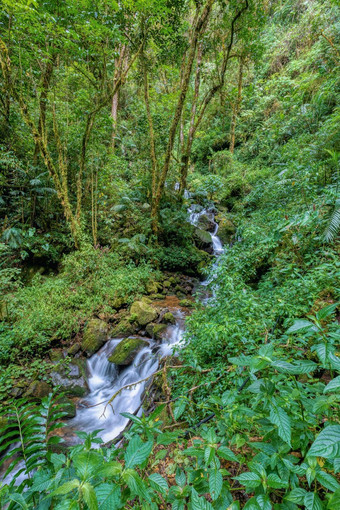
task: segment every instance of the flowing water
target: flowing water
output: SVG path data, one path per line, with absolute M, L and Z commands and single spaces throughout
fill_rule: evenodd
M 140 414 L 142 410 L 143 397 L 152 376 L 157 370 L 161 359 L 173 353 L 175 348 L 181 348 L 185 323 L 185 309 L 178 306 L 179 299 L 168 296 L 163 302 L 155 303 L 167 308 L 175 317 L 177 323 L 168 326 L 162 336 L 162 340 L 157 342 L 152 339 L 145 339 L 149 343 L 137 355 L 133 363 L 125 368 L 121 369 L 109 362 L 108 358 L 122 338 L 111 339 L 95 354 L 88 360 L 87 365 L 89 377 L 89 394 L 78 402 L 76 417 L 68 421 L 63 433 L 67 442 L 74 442 L 75 438 L 74 431 L 79 430 L 89 432 L 101 429 L 100 436 L 105 443 L 118 436 L 124 430 L 129 420 L 122 416 L 122 412 L 136 413 Z M 211 240 L 213 252 L 216 258 L 215 266 L 218 264 L 218 258 L 223 252 L 223 247 L 218 235 L 218 226 L 214 219 L 214 211 L 197 206 L 191 206 L 188 210 L 190 223 L 197 227 L 202 216 L 210 222 L 211 228 Z M 208 280 L 200 283 L 204 288 L 214 279 L 214 271 Z M 118 393 L 112 404 L 107 405 L 109 400 L 117 391 Z M 12 472 L 3 482 L 8 483 L 13 476 Z M 18 468 L 23 467 L 23 463 L 19 463 Z M 206 303 L 207 298 L 200 298 Z
M 138 353 L 133 363 L 120 371 L 113 363 L 109 362 L 108 358 L 122 338 L 109 340 L 102 349 L 92 356 L 88 361 L 89 383 L 90 393 L 79 402 L 76 417 L 68 422 L 68 428 L 90 432 L 95 430 L 102 429 L 100 435 L 104 442 L 112 440 L 126 427 L 128 420 L 119 413 L 125 412 L 134 413 L 141 408 L 144 393 L 152 375 L 157 371 L 161 358 L 171 354 L 176 346 L 181 345 L 184 329 L 184 312 L 179 308 L 168 307 L 176 319 L 176 324 L 168 326 L 162 336 L 162 342 L 157 342 L 151 339 L 146 339 L 149 344 Z M 111 397 L 119 391 L 112 404 L 106 405 Z
M 108 358 L 121 339 L 113 339 L 108 341 L 100 351 L 95 354 L 88 360 L 89 382 L 90 392 L 78 405 L 76 417 L 67 423 L 72 429 L 90 432 L 97 429 L 102 429 L 100 435 L 105 442 L 114 439 L 126 426 L 129 420 L 119 414 L 123 412 L 134 413 L 141 410 L 143 395 L 150 379 L 137 383 L 151 376 L 156 372 L 159 366 L 160 359 L 171 354 L 176 346 L 180 346 L 184 332 L 185 320 L 185 312 L 179 307 L 177 302 L 177 306 L 167 306 L 176 319 L 176 324 L 168 327 L 162 336 L 162 341 L 158 342 L 148 339 L 149 345 L 141 350 L 131 365 L 119 372 L 116 366 L 108 361 Z M 217 234 L 219 225 L 214 221 L 214 211 L 192 206 L 188 210 L 190 224 L 197 226 L 202 216 L 208 219 L 211 223 L 213 230 L 211 237 L 213 252 L 217 259 L 223 252 L 223 246 Z M 125 386 L 135 383 L 137 384 L 121 390 L 111 405 L 107 406 L 107 402 L 114 394 Z M 206 286 L 212 280 L 207 280 L 201 285 Z

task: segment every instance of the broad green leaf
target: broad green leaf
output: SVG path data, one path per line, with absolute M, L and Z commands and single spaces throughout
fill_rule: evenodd
M 239 462 L 234 452 L 227 447 L 222 445 L 217 451 L 217 455 L 226 460 L 228 460 L 232 462 Z
M 259 504 L 258 503 L 255 497 L 254 497 L 250 499 L 249 499 L 246 503 L 243 508 L 245 510 L 260 510 Z
M 287 413 L 280 407 L 271 407 L 270 414 L 269 418 L 272 423 L 278 427 L 278 433 L 281 438 L 291 446 L 291 422 L 289 417 Z
M 306 492 L 304 499 L 304 503 L 306 510 L 322 510 L 322 503 L 319 497 L 316 493 L 312 493 L 308 492 L 307 494 Z
M 298 487 L 299 488 L 295 488 L 284 498 L 287 500 L 294 503 L 301 505 L 303 504 L 304 498 L 306 494 L 306 490 Z
M 328 459 L 336 458 L 338 455 L 340 443 L 340 425 L 331 425 L 324 428 L 314 441 L 307 455 L 309 456 L 329 458 Z
M 191 501 L 192 506 L 192 510 L 213 510 L 213 508 L 211 504 L 203 497 L 199 497 L 198 493 L 197 492 L 194 488 L 192 488 Z
M 126 467 L 129 469 L 134 467 L 134 466 L 142 464 L 149 456 L 151 452 L 153 446 L 153 442 L 149 441 L 145 443 L 142 442 L 139 436 L 134 436 L 128 444 L 124 458 L 125 459 Z
M 335 303 L 327 306 L 323 308 L 316 313 L 316 316 L 318 320 L 323 320 L 329 316 L 333 314 L 337 307 L 339 303 Z
M 10 500 L 18 504 L 20 508 L 21 508 L 24 510 L 29 510 L 29 508 L 23 496 L 19 493 L 14 493 L 16 494 L 11 494 L 9 497 Z
M 297 320 L 296 320 L 292 326 L 286 331 L 286 334 L 294 333 L 303 329 L 310 329 L 313 327 L 315 327 L 313 323 L 307 320 L 301 319 Z
M 178 486 L 183 488 L 185 486 L 186 482 L 186 476 L 183 470 L 177 469 L 176 471 L 175 480 Z
M 324 471 L 321 471 L 316 474 L 316 479 L 326 488 L 333 492 L 340 488 L 340 484 L 338 482 L 333 476 L 329 474 Z
M 340 506 L 340 489 L 337 489 L 331 497 L 328 504 L 327 509 L 328 510 L 339 510 Z
M 267 483 L 269 487 L 274 488 L 284 488 L 288 487 L 288 482 L 281 480 L 278 475 L 277 475 L 273 473 L 271 474 L 269 474 L 267 478 Z
M 260 509 L 261 510 L 272 510 L 272 506 L 269 499 L 269 497 L 270 496 L 261 494 L 255 498 Z
M 132 422 L 140 425 L 142 422 L 140 418 L 132 414 L 127 412 L 124 412 L 119 414 L 123 415 L 122 416 L 127 418 L 132 421 Z
M 59 487 L 51 493 L 51 496 L 64 495 L 65 495 L 72 491 L 73 489 L 78 488 L 79 488 L 80 484 L 80 482 L 78 479 L 74 479 L 65 483 Z
M 83 484 L 81 488 L 83 499 L 87 505 L 89 509 L 90 510 L 97 510 L 98 508 L 98 503 L 97 499 L 96 494 L 93 487 L 90 483 L 86 482 L 88 483 Z
M 218 469 L 214 469 L 214 470 L 210 472 L 209 479 L 209 489 L 211 496 L 212 500 L 215 501 L 219 496 L 221 492 L 223 483 L 223 478 L 221 473 Z
M 165 479 L 158 473 L 153 473 L 148 477 L 150 485 L 153 489 L 163 494 L 165 494 L 168 489 L 168 485 Z
M 247 472 L 243 473 L 237 477 L 234 478 L 239 481 L 239 482 L 247 487 L 251 488 L 255 488 L 261 484 L 261 479 L 256 473 L 250 472 Z
M 126 469 L 122 475 L 124 480 L 127 484 L 133 495 L 137 495 L 142 499 L 149 501 L 151 500 L 145 484 L 135 470 L 131 469 Z
M 185 410 L 187 403 L 188 402 L 184 399 L 181 399 L 176 405 L 174 409 L 174 416 L 175 420 L 177 420 L 181 417 Z
M 114 461 L 106 463 L 98 472 L 98 475 L 107 478 L 109 478 L 117 476 L 121 474 L 123 468 L 121 464 L 118 462 L 112 462 Z
M 120 487 L 114 484 L 110 483 L 106 483 L 98 486 L 95 489 L 96 494 L 99 505 L 99 510 L 116 510 L 121 508 L 121 491 Z

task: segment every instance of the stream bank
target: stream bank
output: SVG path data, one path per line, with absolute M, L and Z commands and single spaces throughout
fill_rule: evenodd
M 209 281 L 200 282 L 191 276 L 166 274 L 161 282 L 150 282 L 147 289 L 148 293 L 128 306 L 122 301 L 117 302 L 117 313 L 111 318 L 111 325 L 105 316 L 99 315 L 88 322 L 81 338 L 75 338 L 72 345 L 51 349 L 49 356 L 54 368 L 51 373 L 52 384 L 68 395 L 63 400 L 68 419 L 60 433 L 67 446 L 79 441 L 75 431 L 91 432 L 100 429 L 99 435 L 104 442 L 110 442 L 122 433 L 130 420 L 120 413 L 141 414 L 146 393 L 151 387 L 154 375 L 167 357 L 175 355 L 182 346 L 185 327 L 185 319 L 194 303 L 195 296 L 207 297 L 206 287 Z M 215 211 L 193 206 L 188 209 L 189 220 L 196 230 L 208 233 L 210 241 L 209 252 L 214 256 L 216 261 L 223 250 L 222 244 L 217 234 L 219 225 L 215 222 Z M 33 381 L 25 395 L 39 400 L 52 390 L 50 383 Z M 19 395 L 23 386 L 19 386 Z

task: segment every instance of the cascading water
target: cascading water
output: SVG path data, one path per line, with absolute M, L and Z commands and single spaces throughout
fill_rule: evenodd
M 175 347 L 181 345 L 184 329 L 184 314 L 179 308 L 172 311 L 177 324 L 168 326 L 160 343 L 148 338 L 149 346 L 144 347 L 137 355 L 133 363 L 119 372 L 118 367 L 109 361 L 108 358 L 122 338 L 109 340 L 100 351 L 95 354 L 88 360 L 89 384 L 90 392 L 78 405 L 76 417 L 68 422 L 67 427 L 71 430 L 82 430 L 89 433 L 102 428 L 100 435 L 104 442 L 114 439 L 127 425 L 128 419 L 122 416 L 122 412 L 135 413 L 141 406 L 145 389 L 153 373 L 157 371 L 160 359 L 172 353 Z M 106 405 L 111 397 L 119 391 L 111 405 Z M 144 382 L 137 382 L 146 379 Z
M 176 324 L 168 326 L 163 336 L 161 343 L 148 339 L 149 345 L 141 350 L 132 364 L 119 372 L 117 367 L 108 361 L 108 358 L 121 339 L 113 339 L 107 342 L 102 349 L 91 357 L 88 363 L 90 393 L 79 403 L 76 417 L 67 424 L 74 430 L 82 430 L 89 432 L 98 429 L 102 429 L 101 436 L 105 442 L 114 439 L 125 427 L 128 420 L 119 414 L 125 412 L 135 413 L 141 407 L 144 391 L 149 381 L 137 382 L 149 378 L 157 371 L 160 359 L 173 353 L 175 346 L 181 346 L 184 329 L 184 314 L 178 307 L 170 310 L 176 318 Z M 223 246 L 217 234 L 219 225 L 214 221 L 214 212 L 194 205 L 188 209 L 190 223 L 197 227 L 201 217 L 207 217 L 214 229 L 211 238 L 213 252 L 216 258 L 223 253 Z M 106 406 L 109 399 L 126 385 L 132 385 L 138 383 L 120 391 L 111 406 Z M 201 284 L 205 287 L 212 280 L 207 280 Z
M 122 338 L 109 340 L 102 348 L 88 360 L 87 365 L 89 377 L 89 394 L 78 402 L 76 417 L 69 421 L 63 431 L 66 441 L 75 442 L 74 431 L 79 430 L 90 432 L 101 429 L 100 435 L 104 442 L 114 439 L 126 426 L 128 419 L 122 416 L 121 412 L 141 413 L 144 392 L 152 376 L 158 370 L 160 359 L 173 353 L 175 349 L 181 347 L 184 330 L 185 312 L 178 305 L 169 308 L 176 320 L 175 325 L 169 325 L 162 336 L 161 342 L 157 342 L 151 339 L 147 339 L 149 345 L 144 347 L 137 355 L 133 363 L 120 371 L 116 365 L 108 361 L 108 358 Z M 218 264 L 218 258 L 223 252 L 223 246 L 217 234 L 219 225 L 215 222 L 213 211 L 197 206 L 191 206 L 188 210 L 190 223 L 198 228 L 202 216 L 208 218 L 213 229 L 211 236 L 213 252 L 216 258 L 215 266 Z M 214 278 L 214 271 L 208 280 L 200 283 L 203 287 L 208 285 Z M 108 400 L 117 393 L 117 395 L 112 404 L 108 405 Z M 13 476 L 11 472 L 5 483 L 9 483 Z M 19 462 L 17 469 L 24 467 L 23 462 Z M 22 482 L 23 473 L 15 483 Z M 189 199 L 190 193 L 185 191 L 185 197 Z

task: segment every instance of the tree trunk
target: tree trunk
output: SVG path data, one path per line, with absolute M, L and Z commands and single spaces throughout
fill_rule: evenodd
M 238 92 L 237 97 L 236 104 L 233 105 L 233 110 L 231 123 L 230 134 L 230 153 L 233 154 L 235 145 L 235 131 L 237 119 L 240 109 L 242 98 L 242 91 L 243 75 L 244 59 L 241 55 L 240 60 L 238 79 Z
M 201 71 L 202 57 L 202 45 L 201 42 L 198 46 L 197 55 L 197 62 L 196 71 L 194 92 L 194 96 L 191 109 L 191 113 L 189 130 L 187 142 L 184 153 L 182 154 L 181 163 L 180 195 L 181 193 L 182 195 L 186 187 L 190 154 L 193 141 L 196 115 L 197 103 L 199 94 L 200 86 Z M 184 142 L 183 145 L 184 148 Z
M 154 134 L 153 121 L 150 108 L 148 76 L 144 54 L 142 52 L 141 59 L 142 67 L 143 71 L 144 89 L 144 98 L 146 109 L 148 122 L 149 126 L 150 146 L 150 153 L 152 168 L 152 176 L 151 197 L 155 196 L 158 175 L 157 174 L 157 160 L 155 146 L 155 138 Z
M 219 80 L 218 84 L 214 84 L 206 94 L 199 110 L 197 120 L 193 117 L 194 122 L 190 127 L 189 135 L 187 141 L 184 157 L 182 157 L 182 174 L 181 193 L 183 193 L 186 186 L 186 182 L 193 140 L 196 132 L 204 116 L 206 109 L 218 91 L 222 89 L 224 84 L 227 65 L 231 56 L 231 51 L 234 42 L 235 28 L 236 23 L 243 13 L 248 9 L 249 5 L 248 0 L 245 0 L 244 6 L 237 12 L 232 21 L 231 25 L 230 38 L 229 43 L 224 53 Z
M 194 60 L 199 37 L 205 27 L 211 12 L 212 6 L 215 0 L 207 0 L 201 14 L 198 18 L 194 28 L 192 38 L 189 49 L 188 57 L 184 68 L 183 79 L 173 119 L 170 127 L 168 143 L 163 166 L 159 179 L 156 191 L 152 201 L 151 216 L 153 233 L 157 235 L 158 229 L 158 218 L 160 203 L 164 189 L 165 181 L 169 170 L 173 147 L 177 129 L 181 116 L 189 85 Z

